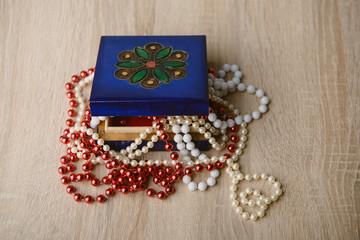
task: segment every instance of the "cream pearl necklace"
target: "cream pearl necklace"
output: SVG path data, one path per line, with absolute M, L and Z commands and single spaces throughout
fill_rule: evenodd
M 239 81 L 242 75 L 237 65 L 231 65 L 225 64 L 218 74 L 219 78 L 215 78 L 215 73 L 212 69 L 208 79 L 209 87 L 209 98 L 216 106 L 220 105 L 219 115 L 212 112 L 205 118 L 200 118 L 196 116 L 170 116 L 159 119 L 154 119 L 153 126 L 148 128 L 129 146 L 117 152 L 110 149 L 92 128 L 96 128 L 99 123 L 106 117 L 91 117 L 87 104 L 81 93 L 82 89 L 93 80 L 94 69 L 80 74 L 81 78 L 73 75 L 72 81 L 79 84 L 74 88 L 70 82 L 66 86 L 67 90 L 75 90 L 67 92 L 67 97 L 72 99 L 69 103 L 72 108 L 78 108 L 78 112 L 72 109 L 67 113 L 71 117 L 75 117 L 75 121 L 69 119 L 65 122 L 69 128 L 64 131 L 64 135 L 59 140 L 68 145 L 67 153 L 71 156 L 64 156 L 61 160 L 62 165 L 68 163 L 65 159 L 69 158 L 72 162 L 75 158 L 86 160 L 83 169 L 90 170 L 97 164 L 102 163 L 109 169 L 124 169 L 129 167 L 136 170 L 134 174 L 141 174 L 145 171 L 151 172 L 154 178 L 154 182 L 163 186 L 166 191 L 157 193 L 158 199 L 163 199 L 175 191 L 169 183 L 158 180 L 157 173 L 172 179 L 172 183 L 182 176 L 182 181 L 188 184 L 189 189 L 204 191 L 209 186 L 214 186 L 219 175 L 219 169 L 226 161 L 227 167 L 226 171 L 232 179 L 231 194 L 232 204 L 238 213 L 245 219 L 255 220 L 259 217 L 264 216 L 267 205 L 278 199 L 282 192 L 280 183 L 276 182 L 274 178 L 262 174 L 260 179 L 257 175 L 242 174 L 239 170 L 238 160 L 245 146 L 247 130 L 246 123 L 259 119 L 261 115 L 267 111 L 269 100 L 261 89 L 256 89 L 251 85 L 247 86 Z M 176 134 L 174 138 L 180 153 L 172 152 L 170 156 L 172 160 L 145 160 L 138 161 L 134 159 L 147 153 L 159 139 L 167 142 L 168 136 L 165 132 L 170 129 Z M 251 94 L 255 93 L 261 102 L 260 108 L 250 114 L 240 115 L 233 105 L 222 99 L 229 93 L 237 90 L 241 92 L 246 91 Z M 241 127 L 240 131 L 242 135 L 238 138 L 235 133 L 230 137 L 234 143 L 229 144 L 228 149 L 231 153 L 219 157 L 215 156 L 209 157 L 205 154 L 200 152 L 192 141 L 192 137 L 189 131 L 191 127 L 197 130 L 208 140 L 212 147 L 218 151 L 224 150 L 229 139 L 226 128 L 237 133 L 237 125 Z M 236 191 L 238 184 L 244 179 L 249 181 L 263 179 L 273 183 L 276 192 L 270 197 L 265 197 L 257 190 L 241 193 L 241 202 L 237 201 Z M 197 172 L 205 165 L 211 176 L 205 182 L 196 183 L 191 181 L 194 165 Z M 259 198 L 256 202 L 257 206 L 261 206 L 261 212 L 251 214 L 244 211 L 239 204 L 246 204 L 250 207 L 255 206 L 254 201 L 245 199 L 250 193 Z M 124 186 L 119 189 L 124 194 L 130 191 L 143 190 L 143 179 L 139 179 L 137 188 L 136 184 L 129 189 Z M 58 168 L 61 175 L 73 171 L 74 166 L 69 165 Z M 106 184 L 113 178 L 116 170 L 112 170 L 102 183 Z M 224 78 L 229 71 L 235 74 L 232 80 L 225 82 Z M 139 146 L 147 136 L 151 136 L 151 140 L 139 150 Z M 149 189 L 146 194 L 150 197 L 155 195 L 154 189 Z M 77 175 L 75 179 L 71 174 L 69 179 L 79 181 L 84 177 Z M 166 149 L 170 151 L 174 148 L 172 144 L 166 143 Z M 91 196 L 87 196 L 84 200 L 89 204 L 93 201 Z M 103 202 L 105 197 L 100 195 L 95 199 L 99 202 Z M 111 189 L 107 189 L 106 194 L 109 197 L 113 195 Z M 69 194 L 76 191 L 69 186 L 67 190 Z M 229 112 L 226 120 L 221 117 L 225 112 Z M 74 199 L 80 202 L 82 198 L 75 194 Z M 68 184 L 67 178 L 63 177 L 61 183 Z M 88 144 L 94 146 L 93 150 L 89 152 Z M 89 135 L 88 142 L 81 141 L 79 137 L 86 140 Z M 97 180 L 91 180 L 93 185 L 97 185 Z M 160 166 L 172 166 L 175 170 L 170 167 L 164 169 Z M 183 169 L 183 164 L 188 167 Z M 86 172 L 86 178 L 90 175 Z M 124 170 L 119 173 L 124 174 Z M 179 158 L 180 154 L 184 157 Z

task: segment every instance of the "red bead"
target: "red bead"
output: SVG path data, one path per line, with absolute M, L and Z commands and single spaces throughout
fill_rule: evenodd
M 223 115 L 225 114 L 225 109 L 224 108 L 220 108 L 219 111 L 220 114 Z
M 162 180 L 161 182 L 161 186 L 166 187 L 169 185 L 169 182 L 165 180 Z
M 240 140 L 239 139 L 238 135 L 234 134 L 232 136 L 231 134 L 230 140 L 235 143 L 236 143 Z
M 71 174 L 69 177 L 71 181 L 76 181 L 77 179 L 77 174 Z
M 78 174 L 76 177 L 76 180 L 80 182 L 84 180 L 85 178 L 86 177 L 82 174 Z
M 215 70 L 213 68 L 209 68 L 208 72 L 209 70 L 209 74 L 210 73 L 215 76 Z
M 209 109 L 209 113 L 214 113 L 214 110 L 211 106 Z
M 129 187 L 127 186 L 123 186 L 120 188 L 120 192 L 124 194 L 128 194 L 129 192 Z
M 73 75 L 71 79 L 73 82 L 78 82 L 79 80 L 79 76 L 75 75 Z
M 105 163 L 105 167 L 108 169 L 112 169 L 113 168 L 111 162 L 112 161 L 109 161 Z
M 68 90 L 74 89 L 72 88 L 74 87 L 72 83 L 69 82 L 65 84 L 65 88 Z
M 202 164 L 198 164 L 195 166 L 195 170 L 198 172 L 202 172 L 204 170 L 204 166 Z
M 175 169 L 178 170 L 182 170 L 183 169 L 183 165 L 180 163 L 176 163 L 175 165 Z
M 85 139 L 87 136 L 86 132 L 80 132 L 79 136 L 80 136 L 81 139 Z
M 169 139 L 169 135 L 166 133 L 162 133 L 160 137 L 162 141 L 167 141 Z
M 92 138 L 91 137 L 88 141 L 90 145 L 94 146 L 94 144 L 95 146 L 97 142 L 95 142 L 97 141 Z
M 67 97 L 67 98 L 71 99 L 75 97 L 75 93 L 72 91 L 68 91 L 66 95 Z
M 58 168 L 58 172 L 61 174 L 66 174 L 67 173 L 67 169 L 63 166 L 62 166 Z
M 66 184 L 70 183 L 70 179 L 67 177 L 65 176 L 61 178 L 61 182 L 62 184 Z
M 102 180 L 103 183 L 107 185 L 111 183 L 111 180 L 107 177 L 103 177 Z
M 93 72 L 94 74 L 95 69 L 94 68 L 90 68 L 89 70 L 88 68 L 88 73 L 90 76 Z
M 165 170 L 167 174 L 172 174 L 173 173 L 173 169 L 170 167 L 166 167 Z
M 85 172 L 85 180 L 89 181 L 93 179 L 94 177 L 92 173 L 87 172 L 86 174 Z
M 87 195 L 84 199 L 85 202 L 89 204 L 94 202 L 94 200 L 92 196 L 88 195 Z
M 77 101 L 72 99 L 72 100 L 69 101 L 69 106 L 73 108 L 77 107 L 78 103 L 77 105 Z
M 215 164 L 211 163 L 208 163 L 207 166 L 206 165 L 208 171 L 213 171 L 215 168 Z
M 159 123 L 156 124 L 156 129 L 160 131 L 164 129 L 164 124 L 159 122 Z
M 87 116 L 91 117 L 91 114 L 90 109 L 86 109 L 84 113 L 85 115 L 86 116 Z
M 162 169 L 161 168 L 158 172 L 158 175 L 162 178 L 164 178 L 166 175 L 166 171 Z
M 170 154 L 170 158 L 173 160 L 177 160 L 179 158 L 179 154 L 177 152 L 173 152 Z
M 70 185 L 66 188 L 67 193 L 71 194 L 75 192 L 76 190 L 76 188 L 74 186 Z
M 93 153 L 98 153 L 102 150 L 101 146 L 97 145 L 93 147 L 92 150 Z
M 155 190 L 150 188 L 150 189 L 147 190 L 147 196 L 150 197 L 154 197 L 156 193 Z
M 236 150 L 236 146 L 233 144 L 229 144 L 228 146 L 228 150 L 231 152 L 235 152 Z
M 65 164 L 69 163 L 70 160 L 69 159 L 67 156 L 63 156 L 60 158 L 60 162 L 63 164 Z
M 175 174 L 180 178 L 184 176 L 185 174 L 182 170 L 178 170 Z
M 79 134 L 75 132 L 73 133 L 71 133 L 70 138 L 73 140 L 77 140 L 79 138 Z
M 105 202 L 106 198 L 104 195 L 98 195 L 96 199 L 99 203 L 101 203 Z
M 74 117 L 76 115 L 76 111 L 74 109 L 70 109 L 68 112 L 68 116 L 70 117 Z
M 87 149 L 89 146 L 88 142 L 84 141 L 83 140 L 80 144 L 80 147 L 83 149 Z
M 170 195 L 174 193 L 175 191 L 174 187 L 170 186 L 166 188 L 165 191 L 168 195 Z
M 83 164 L 82 167 L 83 171 L 87 172 L 93 169 L 93 164 L 90 162 Z
M 91 156 L 90 152 L 85 152 L 82 154 L 82 158 L 85 160 L 89 160 Z
M 186 168 L 185 170 L 185 174 L 189 176 L 191 176 L 193 174 L 193 170 L 190 168 Z
M 171 177 L 173 182 L 177 182 L 180 178 L 176 175 L 172 175 L 172 177 Z
M 80 202 L 82 199 L 82 195 L 78 193 L 77 192 L 74 196 L 74 200 L 77 202 Z
M 70 132 L 69 128 L 67 128 L 63 131 L 63 135 L 65 135 L 65 136 L 69 134 Z
M 119 166 L 120 165 L 118 160 L 113 160 L 110 162 L 113 168 L 118 168 Z
M 110 197 L 115 195 L 115 191 L 113 189 L 109 188 L 105 191 L 105 194 Z
M 109 160 L 110 158 L 110 154 L 107 152 L 103 152 L 105 153 L 101 154 L 101 158 L 104 160 Z
M 158 191 L 157 197 L 162 200 L 166 198 L 166 194 L 162 191 L 160 191 L 159 193 Z
M 167 151 L 171 151 L 173 148 L 173 144 L 169 143 L 167 143 L 165 144 L 165 148 Z
M 114 190 L 116 190 L 120 188 L 120 186 L 117 182 L 113 182 L 111 185 L 111 188 Z
M 87 77 L 88 73 L 85 71 L 81 71 L 80 76 L 83 78 Z
M 154 177 L 153 180 L 153 181 L 155 184 L 159 184 L 160 183 L 160 179 L 158 177 Z
M 72 164 L 70 164 L 66 166 L 67 171 L 69 172 L 73 172 L 75 170 L 75 166 Z
M 219 161 L 216 162 L 216 167 L 220 169 L 224 167 L 224 163 Z
M 73 154 L 71 155 L 70 156 L 70 161 L 74 162 L 78 161 L 78 157 L 74 154 Z
M 234 125 L 231 129 L 232 132 L 237 132 L 238 130 L 238 126 L 236 125 Z
M 72 119 L 68 119 L 67 121 L 66 119 L 66 124 L 68 127 L 72 127 L 74 125 L 74 121 Z
M 231 158 L 231 156 L 228 152 L 227 154 L 224 154 L 224 157 L 227 159 Z
M 59 139 L 61 143 L 66 144 L 68 144 L 70 141 L 68 137 L 63 136 L 62 135 Z

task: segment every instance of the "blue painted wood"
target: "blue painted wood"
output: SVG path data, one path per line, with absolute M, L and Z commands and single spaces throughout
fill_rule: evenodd
M 92 116 L 159 116 L 182 115 L 208 115 L 207 65 L 206 52 L 206 36 L 103 36 L 101 39 L 95 73 L 90 100 L 90 107 Z M 160 43 L 164 46 L 171 46 L 175 50 L 181 50 L 187 52 L 189 56 L 185 61 L 188 65 L 184 67 L 188 73 L 186 77 L 182 79 L 174 79 L 168 84 L 162 83 L 159 87 L 152 89 L 147 89 L 143 88 L 138 84 L 130 84 L 128 80 L 119 80 L 114 76 L 114 72 L 118 69 L 114 64 L 120 61 L 116 56 L 121 52 L 127 50 L 133 50 L 135 46 L 142 47 L 149 42 L 156 42 Z

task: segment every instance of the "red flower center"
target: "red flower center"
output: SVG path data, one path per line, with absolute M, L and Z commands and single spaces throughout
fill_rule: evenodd
M 156 66 L 156 63 L 152 61 L 150 61 L 146 63 L 146 66 L 150 68 L 152 68 Z

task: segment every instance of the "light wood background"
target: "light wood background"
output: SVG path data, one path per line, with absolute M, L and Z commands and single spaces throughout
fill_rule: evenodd
M 325 1 L 320 0 L 276 1 L 215 0 L 147 1 L 29 1 L 0 1 L 0 239 L 359 239 L 360 195 L 359 159 L 360 41 L 360 1 L 351 0 Z M 218 68 L 224 63 L 238 63 L 245 74 L 244 82 L 265 90 L 271 99 L 270 112 L 249 126 L 249 142 L 240 163 L 243 172 L 271 173 L 283 184 L 284 196 L 271 206 L 265 218 L 255 223 L 244 221 L 236 214 L 230 204 L 229 194 L 230 178 L 223 172 L 216 187 L 202 193 L 190 193 L 182 183 L 176 184 L 176 194 L 164 201 L 147 198 L 143 192 L 124 196 L 118 194 L 105 204 L 78 204 L 67 194 L 58 174 L 59 159 L 66 149 L 58 139 L 63 130 L 68 101 L 65 97 L 64 85 L 72 75 L 95 65 L 100 35 L 173 35 L 178 34 L 207 34 L 209 66 Z M 255 97 L 242 94 L 229 97 L 243 113 L 256 107 Z M 167 156 L 153 153 L 150 158 Z

